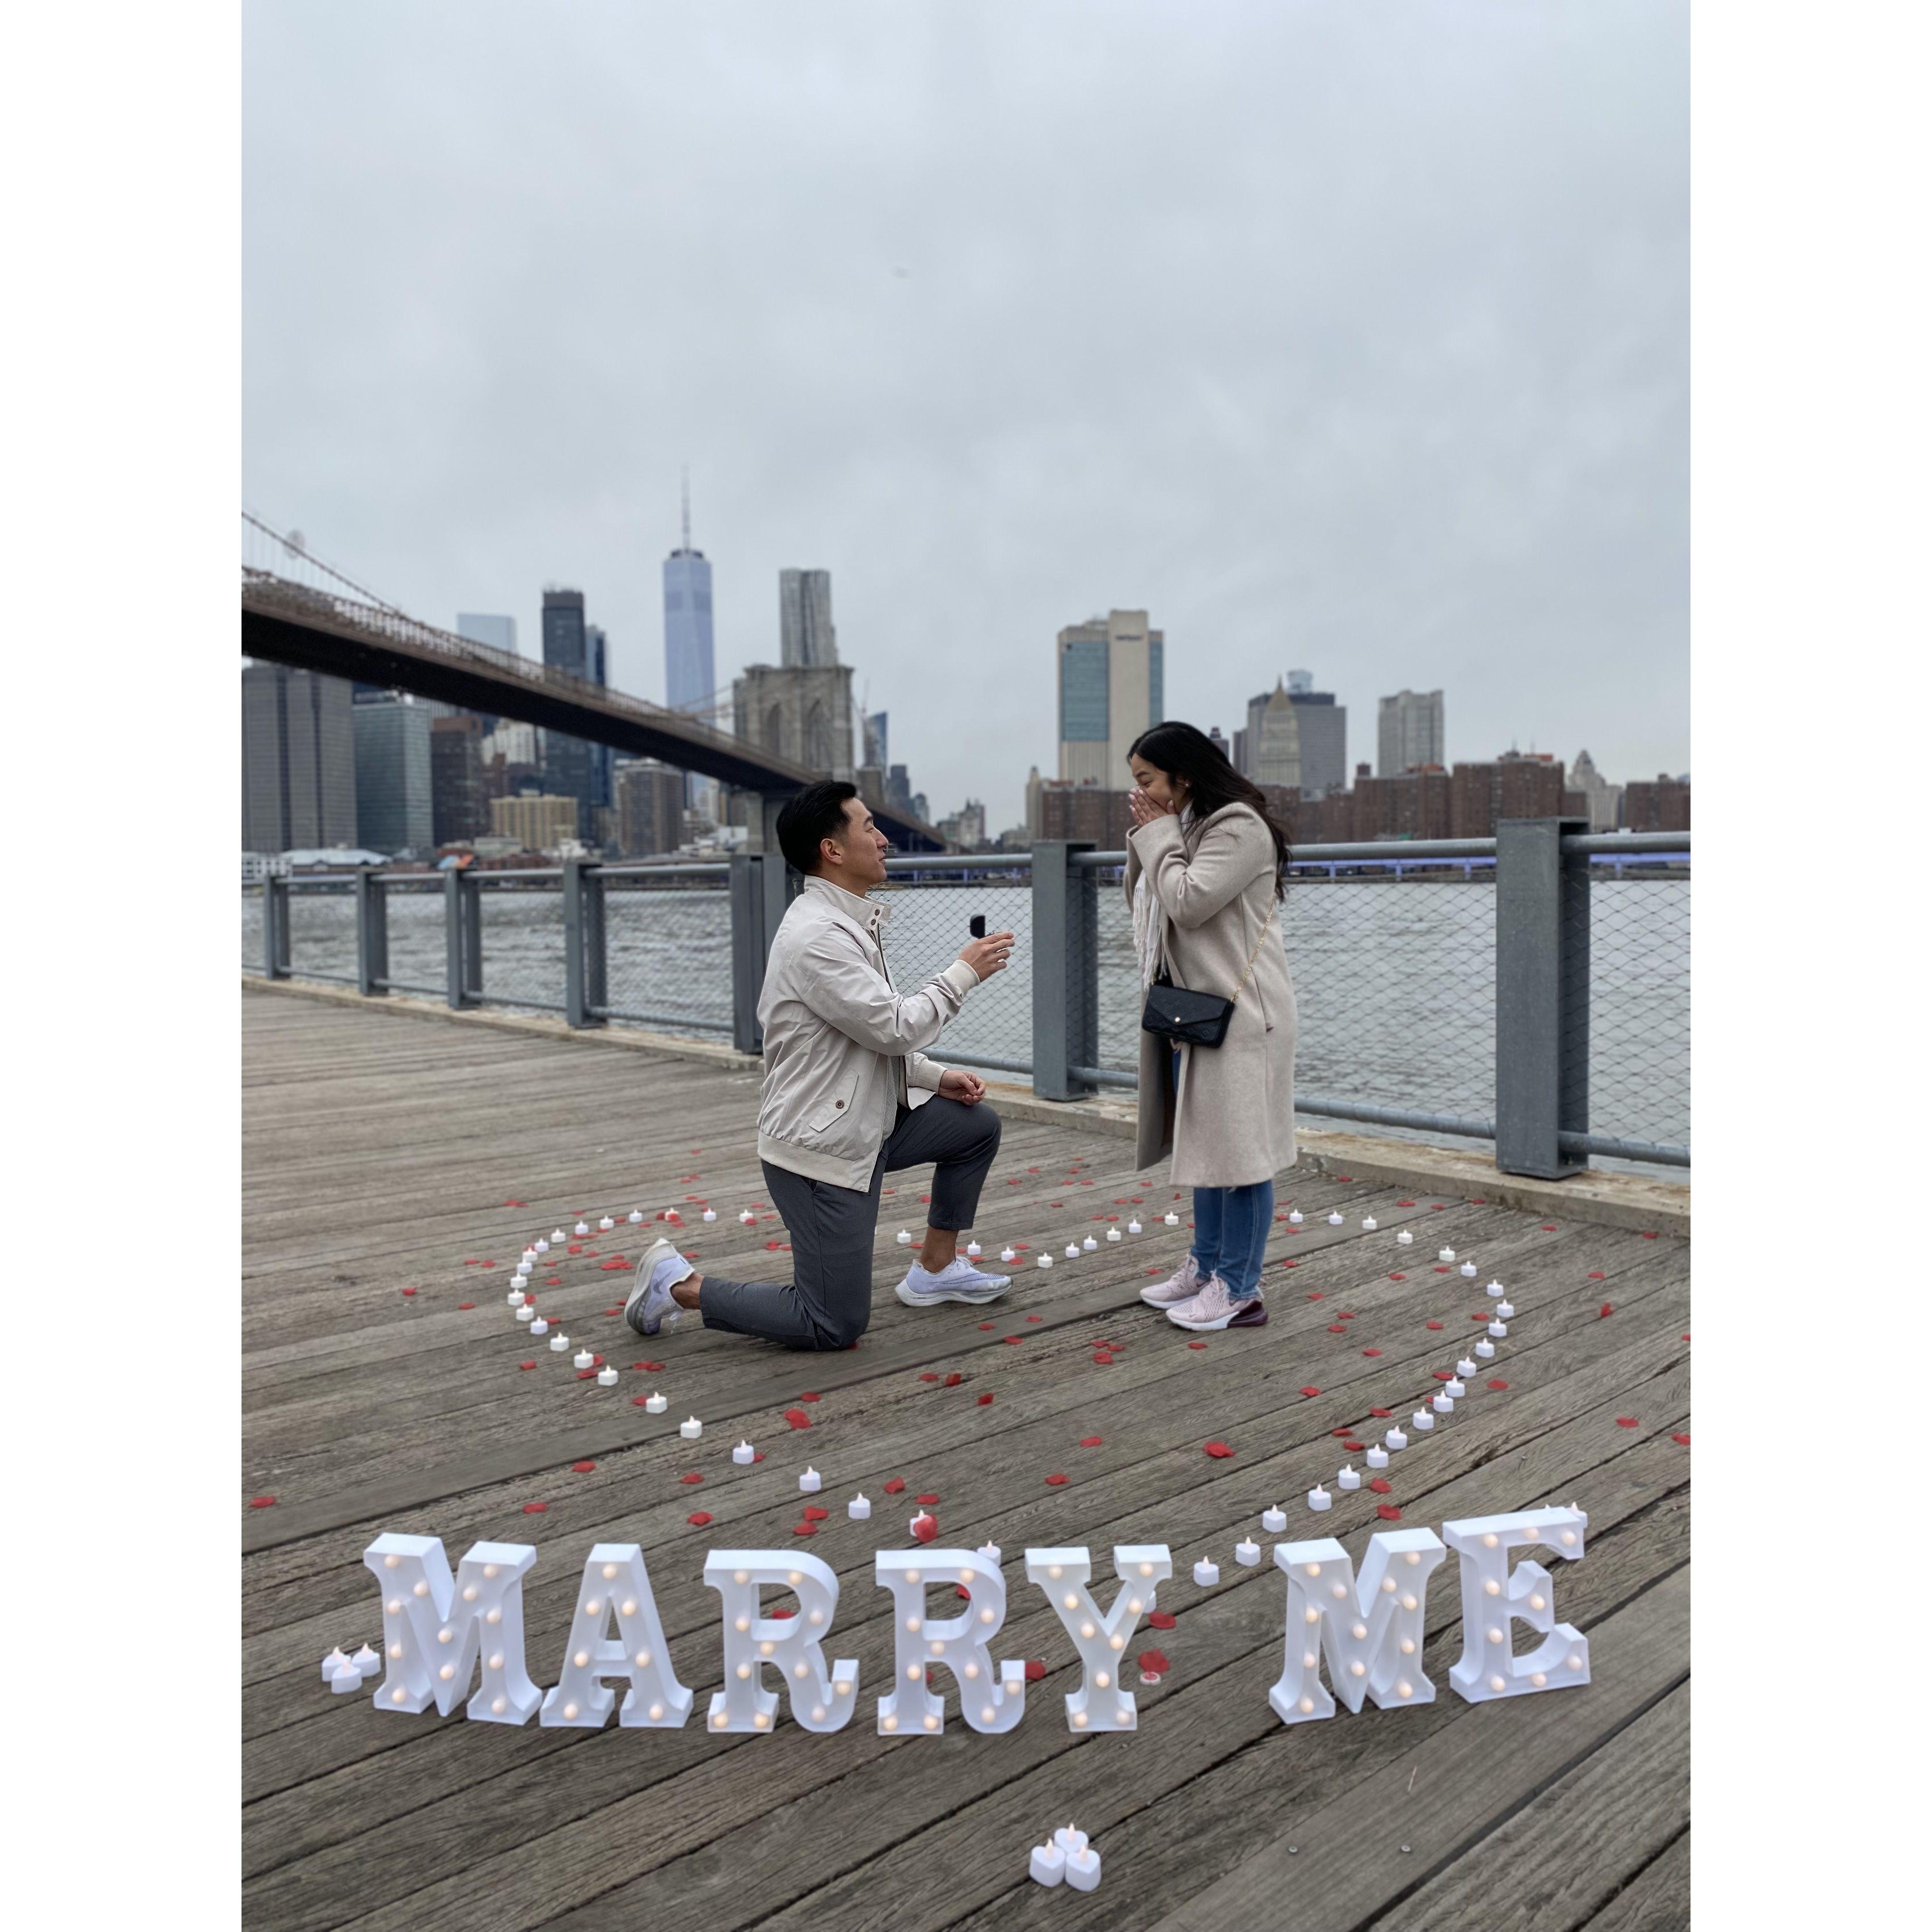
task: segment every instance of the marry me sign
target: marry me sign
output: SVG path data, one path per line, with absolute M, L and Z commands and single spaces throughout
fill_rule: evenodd
M 1283 1668 L 1268 1695 L 1284 1724 L 1328 1719 L 1336 1706 L 1400 1708 L 1432 1702 L 1436 1689 L 1421 1667 L 1426 1585 L 1450 1550 L 1458 1558 L 1464 1646 L 1448 1677 L 1457 1694 L 1472 1702 L 1582 1685 L 1590 1681 L 1588 1639 L 1556 1618 L 1552 1578 L 1532 1548 L 1573 1562 L 1583 1556 L 1586 1514 L 1574 1508 L 1550 1507 L 1419 1528 L 1374 1534 L 1360 1571 L 1334 1538 L 1276 1544 L 1273 1561 L 1286 1579 Z M 589 1552 L 557 1682 L 546 1691 L 532 1682 L 525 1662 L 522 1590 L 538 1552 L 524 1544 L 477 1543 L 460 1558 L 453 1578 L 440 1539 L 386 1532 L 364 1552 L 382 1592 L 383 1644 L 375 1706 L 395 1713 L 452 1712 L 461 1701 L 470 1720 L 598 1729 L 615 1709 L 620 1726 L 680 1728 L 690 1716 L 694 1697 L 673 1670 L 642 1551 L 636 1544 L 598 1544 Z M 780 1700 L 766 1673 L 782 1684 L 793 1720 L 808 1732 L 834 1732 L 850 1721 L 860 1688 L 857 1661 L 825 1655 L 841 1593 L 836 1574 L 822 1559 L 783 1550 L 711 1550 L 703 1575 L 721 1600 L 723 1687 L 710 1697 L 707 1726 L 719 1732 L 770 1731 Z M 875 1552 L 875 1582 L 892 1595 L 894 1655 L 890 1688 L 876 1697 L 876 1727 L 884 1736 L 934 1736 L 944 1730 L 944 1706 L 930 1681 L 936 1668 L 950 1673 L 970 1730 L 1003 1733 L 1022 1720 L 1027 1685 L 1023 1660 L 994 1658 L 991 1647 L 1006 1618 L 1006 1588 L 996 1551 L 920 1548 Z M 1114 1546 L 1111 1562 L 1118 1588 L 1104 1612 L 1094 1598 L 1090 1553 L 1084 1546 L 1028 1548 L 1027 1582 L 1042 1592 L 1074 1646 L 1083 1672 L 1079 1688 L 1064 1698 L 1067 1725 L 1076 1732 L 1133 1732 L 1136 1700 L 1120 1682 L 1130 1640 L 1173 1570 L 1167 1545 Z M 964 1606 L 943 1618 L 928 1616 L 928 1591 L 938 1586 L 964 1593 Z M 760 1597 L 767 1588 L 789 1591 L 798 1606 L 788 1617 L 764 1614 Z M 1539 1644 L 1517 1655 L 1511 1625 L 1521 1621 L 1540 1635 Z

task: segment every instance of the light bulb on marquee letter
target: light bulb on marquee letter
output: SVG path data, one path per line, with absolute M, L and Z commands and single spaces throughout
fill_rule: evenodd
M 603 1678 L 623 1678 L 630 1685 L 618 1714 L 620 1726 L 681 1728 L 690 1712 L 693 1694 L 675 1677 L 641 1550 L 637 1544 L 600 1544 L 593 1546 L 586 1564 L 559 1682 L 544 1697 L 539 1722 L 544 1727 L 602 1728 L 615 1699 Z M 614 1616 L 620 1635 L 614 1639 L 607 1635 Z
M 1568 1561 L 1583 1556 L 1586 1513 L 1570 1508 L 1552 1507 L 1480 1519 L 1462 1520 L 1444 1524 L 1443 1536 L 1460 1558 L 1464 1646 L 1462 1657 L 1450 1670 L 1451 1684 L 1465 1700 L 1474 1702 L 1587 1684 L 1590 1680 L 1588 1640 L 1574 1627 L 1556 1622 L 1553 1588 L 1549 1573 L 1539 1562 L 1526 1558 L 1510 1568 L 1510 1551 L 1545 1546 Z M 1518 1618 L 1544 1634 L 1544 1641 L 1528 1654 L 1515 1654 L 1509 1624 Z
M 1293 1724 L 1332 1718 L 1336 1706 L 1315 1659 L 1325 1654 L 1329 1678 L 1351 1712 L 1360 1712 L 1365 1694 L 1381 1708 L 1402 1708 L 1433 1702 L 1436 1688 L 1421 1669 L 1426 1580 L 1444 1556 L 1444 1545 L 1431 1531 L 1420 1529 L 1378 1532 L 1371 1538 L 1359 1580 L 1344 1546 L 1330 1538 L 1275 1545 L 1274 1561 L 1288 1579 L 1283 1672 L 1270 1690 L 1270 1703 L 1284 1723 Z
M 712 1550 L 706 1555 L 704 1582 L 720 1594 L 723 1616 L 724 1688 L 711 1697 L 707 1727 L 718 1732 L 772 1730 L 778 1700 L 761 1682 L 766 1665 L 779 1672 L 788 1688 L 794 1720 L 810 1732 L 830 1732 L 844 1727 L 854 1708 L 858 1669 L 856 1660 L 840 1659 L 827 1670 L 820 1640 L 831 1625 L 840 1590 L 836 1575 L 821 1558 L 782 1550 Z M 797 1594 L 799 1613 L 790 1618 L 766 1618 L 760 1614 L 760 1586 L 788 1586 Z
M 1064 1700 L 1070 1729 L 1077 1732 L 1126 1732 L 1138 1728 L 1136 1698 L 1120 1687 L 1121 1671 L 1135 1629 L 1142 1616 L 1154 1608 L 1156 1585 L 1172 1576 L 1171 1555 L 1166 1545 L 1114 1546 L 1112 1565 L 1122 1586 L 1109 1612 L 1103 1618 L 1086 1587 L 1091 1570 L 1086 1547 L 1028 1548 L 1025 1558 L 1028 1578 L 1042 1590 L 1076 1645 L 1084 1670 L 1082 1688 Z
M 998 1561 L 974 1550 L 920 1548 L 907 1552 L 875 1551 L 875 1582 L 892 1592 L 895 1646 L 892 1691 L 877 1700 L 877 1726 L 880 1734 L 898 1737 L 940 1734 L 944 1726 L 944 1701 L 929 1688 L 932 1667 L 942 1665 L 951 1673 L 958 1691 L 962 1716 L 970 1728 L 986 1733 L 1005 1732 L 1018 1724 L 1023 1715 L 1025 1687 L 1024 1659 L 1004 1659 L 996 1670 L 987 1646 L 1005 1622 L 1006 1599 L 1004 1577 Z M 969 1592 L 962 1613 L 941 1620 L 928 1620 L 926 1597 L 928 1586 L 956 1585 Z
M 481 1655 L 482 1685 L 469 1700 L 466 1714 L 472 1720 L 522 1725 L 538 1706 L 542 1694 L 528 1677 L 524 1658 L 521 1580 L 536 1563 L 536 1551 L 531 1546 L 478 1542 L 464 1556 L 452 1582 L 441 1539 L 385 1532 L 365 1549 L 363 1562 L 375 1576 L 382 1593 L 384 1675 L 373 1696 L 378 1709 L 420 1713 L 433 1701 L 440 1713 L 448 1715 L 467 1690 Z

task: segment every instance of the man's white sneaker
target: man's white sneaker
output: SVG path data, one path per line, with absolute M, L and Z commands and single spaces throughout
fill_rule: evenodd
M 640 1258 L 634 1276 L 634 1285 L 625 1305 L 624 1318 L 628 1325 L 642 1335 L 656 1336 L 662 1328 L 674 1326 L 682 1311 L 670 1292 L 672 1287 L 696 1271 L 668 1238 L 655 1241 Z
M 1234 1324 L 1245 1327 L 1264 1325 L 1268 1317 L 1258 1294 L 1237 1300 L 1231 1298 L 1223 1280 L 1217 1275 L 1210 1277 L 1196 1296 L 1166 1309 L 1168 1320 L 1177 1325 L 1196 1332 L 1218 1331 Z
M 949 1302 L 978 1304 L 993 1300 L 1007 1291 L 1010 1278 L 979 1272 L 962 1258 L 957 1258 L 944 1269 L 934 1274 L 915 1262 L 895 1291 L 898 1298 L 908 1306 L 926 1306 Z
M 1148 1305 L 1164 1309 L 1194 1298 L 1204 1284 L 1195 1258 L 1190 1251 L 1184 1258 L 1182 1267 L 1166 1280 L 1144 1288 L 1140 1292 L 1140 1299 Z

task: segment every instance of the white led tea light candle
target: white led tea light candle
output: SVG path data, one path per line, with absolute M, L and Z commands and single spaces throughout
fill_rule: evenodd
M 1547 1569 L 1528 1556 L 1510 1568 L 1509 1553 L 1534 1546 L 1547 1547 L 1568 1562 L 1582 1558 L 1587 1516 L 1574 1508 L 1552 1507 L 1444 1523 L 1442 1535 L 1460 1559 L 1464 1649 L 1449 1673 L 1453 1688 L 1471 1703 L 1585 1684 L 1590 1678 L 1588 1640 L 1572 1626 L 1556 1622 L 1554 1588 Z M 1510 1629 L 1511 1619 L 1522 1619 L 1544 1636 L 1542 1642 L 1526 1654 L 1516 1654 Z
M 1097 1240 L 1091 1234 L 1084 1239 L 1079 1246 L 1083 1252 L 1093 1252 L 1096 1250 L 1099 1245 Z
M 1372 1535 L 1359 1580 L 1345 1548 L 1329 1538 L 1276 1545 L 1274 1560 L 1288 1580 L 1283 1670 L 1270 1692 L 1270 1703 L 1285 1724 L 1322 1720 L 1334 1714 L 1335 1696 L 1322 1682 L 1319 1659 L 1325 1654 L 1329 1680 L 1350 1712 L 1359 1712 L 1365 1694 L 1383 1709 L 1433 1702 L 1436 1688 L 1421 1668 L 1426 1579 L 1445 1556 L 1444 1545 L 1432 1532 L 1418 1528 Z
M 1120 1671 L 1130 1642 L 1142 1618 L 1154 1607 L 1156 1586 L 1173 1574 L 1171 1554 L 1166 1545 L 1114 1546 L 1112 1563 L 1120 1585 L 1109 1612 L 1102 1616 L 1087 1587 L 1092 1564 L 1086 1547 L 1030 1548 L 1024 1552 L 1028 1578 L 1043 1592 L 1075 1644 L 1083 1670 L 1082 1687 L 1064 1699 L 1070 1730 L 1077 1732 L 1129 1732 L 1137 1727 L 1136 1700 L 1120 1685 Z
M 981 1245 L 975 1240 L 969 1240 L 964 1252 L 969 1259 L 978 1259 L 983 1252 Z
M 1110 1243 L 1119 1243 L 1123 1238 L 1121 1232 L 1118 1226 L 1110 1226 L 1106 1232 L 1106 1239 Z
M 560 1680 L 544 1696 L 539 1722 L 543 1727 L 602 1728 L 616 1700 L 606 1679 L 620 1678 L 629 1685 L 617 1715 L 622 1727 L 680 1728 L 692 1708 L 692 1694 L 674 1675 L 641 1549 L 634 1544 L 600 1544 L 592 1546 L 584 1568 Z M 617 1634 L 609 1635 L 614 1618 Z
M 734 1465 L 750 1466 L 754 1460 L 756 1453 L 753 1446 L 746 1440 L 741 1439 L 740 1444 L 734 1446 L 731 1453 L 732 1460 Z
M 827 1670 L 821 1642 L 832 1622 L 840 1592 L 837 1577 L 830 1566 L 818 1558 L 780 1550 L 710 1551 L 704 1573 L 705 1584 L 720 1593 L 723 1616 L 724 1688 L 712 1696 L 707 1722 L 714 1732 L 769 1732 L 774 1724 L 778 1698 L 761 1681 L 765 1667 L 776 1670 L 785 1684 L 793 1720 L 808 1731 L 836 1732 L 849 1722 L 854 1708 L 859 1670 L 856 1659 L 839 1659 Z M 760 1614 L 760 1591 L 765 1585 L 789 1588 L 797 1596 L 800 1613 L 789 1618 L 767 1618 Z
M 875 1552 L 875 1581 L 892 1593 L 895 1642 L 892 1692 L 876 1701 L 878 1733 L 893 1737 L 940 1735 L 944 1729 L 944 1702 L 930 1688 L 930 1672 L 938 1666 L 950 1672 L 958 1690 L 962 1718 L 972 1730 L 988 1734 L 1012 1730 L 1023 1716 L 1025 1692 L 1024 1660 L 1003 1659 L 996 1668 L 987 1646 L 1005 1622 L 1006 1586 L 998 1561 L 976 1551 L 920 1547 L 910 1551 Z M 941 1620 L 928 1618 L 928 1588 L 956 1585 L 968 1590 L 968 1599 L 958 1614 Z
M 434 1705 L 446 1716 L 464 1699 L 481 1662 L 481 1686 L 469 1699 L 465 1710 L 470 1720 L 522 1725 L 538 1708 L 543 1694 L 529 1678 L 524 1658 L 522 1580 L 536 1562 L 536 1550 L 529 1545 L 478 1542 L 464 1555 L 452 1580 L 441 1539 L 386 1532 L 366 1547 L 362 1562 L 376 1579 L 382 1594 L 384 1676 L 373 1697 L 377 1709 L 417 1714 Z

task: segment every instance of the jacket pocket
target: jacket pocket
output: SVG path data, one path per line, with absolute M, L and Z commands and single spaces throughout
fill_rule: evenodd
M 859 1082 L 859 1073 L 855 1070 L 846 1079 L 836 1084 L 807 1119 L 806 1131 L 814 1135 L 824 1133 L 842 1120 L 851 1111 Z

